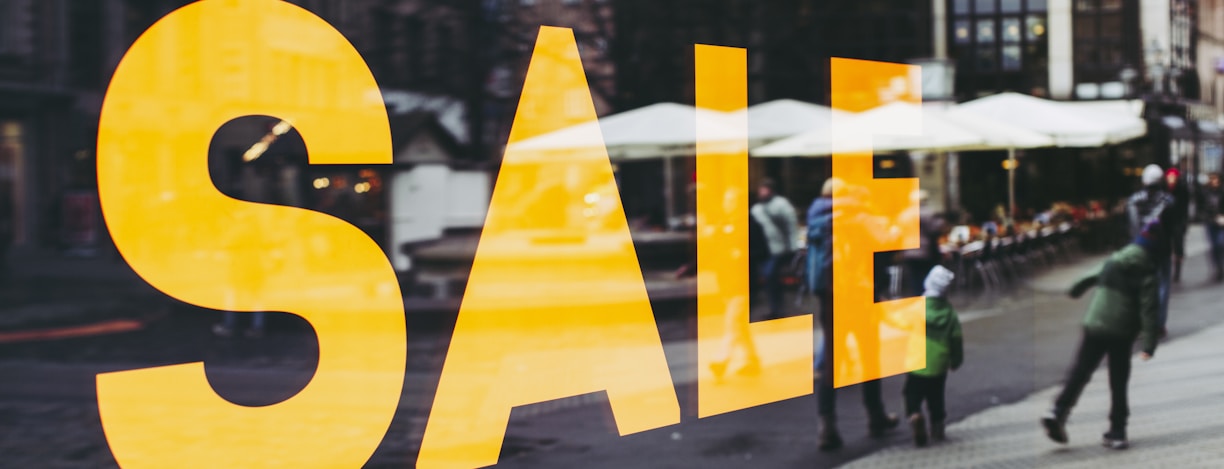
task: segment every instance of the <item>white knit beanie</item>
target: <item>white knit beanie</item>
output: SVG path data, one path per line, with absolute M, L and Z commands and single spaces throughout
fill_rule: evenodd
M 1141 179 L 1144 186 L 1149 186 L 1157 184 L 1164 178 L 1164 172 L 1159 165 L 1153 164 L 1149 164 L 1143 170 Z
M 936 265 L 929 273 L 924 282 L 924 296 L 929 297 L 943 297 L 952 283 L 955 277 L 953 272 L 942 266 Z

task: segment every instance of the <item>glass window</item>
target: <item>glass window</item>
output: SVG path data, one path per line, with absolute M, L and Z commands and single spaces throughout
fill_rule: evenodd
M 1099 63 L 1103 65 L 1119 65 L 1123 64 L 1121 43 L 1107 43 L 1105 44 L 1101 44 L 1098 48 Z
M 1028 0 L 1027 5 L 1029 12 L 1042 12 L 1046 11 L 1047 7 L 1047 0 Z
M 1097 35 L 1097 16 L 1093 15 L 1082 15 L 1074 17 L 1074 30 L 1073 35 L 1077 38 L 1095 38 Z
M 1022 0 L 1000 0 L 1000 11 L 1003 13 L 1019 13 L 1022 9 Z
M 1084 63 L 1095 64 L 1099 63 L 1098 53 L 1099 49 L 1095 43 L 1076 44 L 1073 59 L 1075 63 Z
M 1001 32 L 1003 43 L 1017 43 L 1021 41 L 1022 34 L 1021 29 L 1021 22 L 1020 18 L 1004 18 L 1002 21 L 1002 28 Z
M 977 42 L 982 43 L 987 43 L 995 41 L 996 37 L 994 27 L 994 21 L 990 18 L 985 20 L 978 20 L 976 23 L 976 32 Z
M 954 28 L 954 39 L 956 44 L 966 44 L 971 42 L 971 30 L 970 21 L 966 20 L 956 20 Z
M 982 14 L 995 12 L 995 0 L 975 0 L 974 3 L 975 9 L 975 13 L 980 15 Z
M 957 14 L 970 14 L 970 0 L 953 0 L 953 12 Z
M 1005 71 L 1016 71 L 1021 69 L 1022 62 L 1021 49 L 1019 45 L 1008 45 L 1003 47 L 1002 52 L 1002 69 Z
M 1032 15 L 1026 19 L 1026 34 L 1027 40 L 1031 42 L 1043 38 L 1046 33 L 1046 22 L 1044 17 Z
M 977 48 L 977 67 L 978 71 L 994 71 L 997 66 L 997 55 L 995 46 L 991 45 L 982 45 Z
M 1120 15 L 1112 14 L 1114 15 L 1105 15 L 1101 16 L 1099 29 L 1100 37 L 1105 38 L 1121 38 L 1122 34 L 1122 19 Z

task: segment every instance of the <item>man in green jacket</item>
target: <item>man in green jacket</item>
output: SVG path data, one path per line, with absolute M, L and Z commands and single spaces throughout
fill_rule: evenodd
M 926 301 L 926 368 L 911 372 L 907 375 L 903 390 L 906 410 L 916 446 L 926 446 L 928 434 L 922 412 L 922 402 L 926 402 L 930 418 L 930 437 L 937 442 L 945 439 L 945 386 L 948 372 L 959 368 L 963 361 L 963 342 L 961 326 L 955 311 L 946 297 L 946 293 L 955 276 L 952 272 L 941 266 L 937 265 L 931 269 L 924 282 L 924 294 Z
M 1110 428 L 1103 436 L 1103 445 L 1112 449 L 1127 449 L 1126 427 L 1128 415 L 1127 389 L 1131 366 L 1132 347 L 1136 339 L 1142 337 L 1142 360 L 1149 360 L 1154 353 L 1159 339 L 1157 257 L 1164 234 L 1160 220 L 1152 220 L 1146 224 L 1133 243 L 1113 253 L 1098 271 L 1078 281 L 1071 290 L 1071 296 L 1077 298 L 1094 285 L 1098 286 L 1083 322 L 1083 336 L 1078 353 L 1069 371 L 1065 387 L 1056 399 L 1053 409 L 1041 420 L 1049 438 L 1059 443 L 1067 443 L 1065 424 L 1069 414 L 1103 357 L 1107 356 L 1111 395 Z

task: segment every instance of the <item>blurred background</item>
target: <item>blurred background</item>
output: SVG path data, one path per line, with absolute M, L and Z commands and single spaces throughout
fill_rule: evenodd
M 935 235 L 946 264 L 959 274 L 953 301 L 965 316 L 970 362 L 966 386 L 949 391 L 951 421 L 1000 403 L 1015 402 L 1059 380 L 1082 306 L 1062 297 L 1060 284 L 1127 240 L 1124 207 L 1149 163 L 1180 170 L 1193 220 L 1210 174 L 1221 170 L 1224 141 L 1224 0 L 294 0 L 342 32 L 370 66 L 386 104 L 394 153 L 392 165 L 309 165 L 303 136 L 276 116 L 243 116 L 218 128 L 207 151 L 212 181 L 225 195 L 249 201 L 308 208 L 334 215 L 364 230 L 385 252 L 400 279 L 411 337 L 404 403 L 370 467 L 409 466 L 416 451 L 497 181 L 526 205 L 504 213 L 509 220 L 581 185 L 567 233 L 528 233 L 526 244 L 563 253 L 614 222 L 619 197 L 685 412 L 683 425 L 621 439 L 610 429 L 602 395 L 516 409 L 502 454 L 505 465 L 572 467 L 597 454 L 613 468 L 635 463 L 740 467 L 753 457 L 764 466 L 837 465 L 902 441 L 849 437 L 846 451 L 832 456 L 815 452 L 815 406 L 810 398 L 700 421 L 692 417 L 697 279 L 692 275 L 701 223 L 696 212 L 696 158 L 695 105 L 693 44 L 711 44 L 747 48 L 748 107 L 706 122 L 747 114 L 750 189 L 768 177 L 774 193 L 793 203 L 798 224 L 830 175 L 830 121 L 836 117 L 870 129 L 921 114 L 928 124 L 922 136 L 878 142 L 873 161 L 876 178 L 920 178 L 923 228 L 931 226 L 926 211 L 943 221 Z M 99 114 L 110 77 L 132 43 L 161 17 L 190 2 L 179 0 L 0 0 L 0 415 L 0 454 L 3 467 L 114 467 L 98 420 L 93 377 L 100 372 L 205 360 L 216 391 L 235 403 L 264 406 L 295 394 L 312 376 L 317 347 L 309 323 L 275 311 L 250 340 L 237 340 L 219 313 L 170 300 L 137 278 L 112 245 L 98 202 L 96 149 Z M 616 184 L 570 181 L 555 167 L 496 180 L 535 41 L 541 25 L 573 28 Z M 923 105 L 848 111 L 831 109 L 829 58 L 843 57 L 919 65 L 913 85 Z M 264 62 L 259 47 L 224 51 L 228 66 L 294 78 L 281 92 L 309 100 L 323 66 L 285 37 L 265 45 L 292 59 Z M 1221 321 L 1212 312 L 1220 292 L 1196 284 L 1175 288 L 1189 299 L 1169 334 L 1178 337 Z M 877 299 L 908 295 L 901 257 L 882 252 L 876 263 Z M 816 303 L 801 288 L 798 262 L 780 275 L 790 315 L 813 312 Z M 563 130 L 522 143 L 540 152 L 573 150 Z M 864 427 L 854 396 L 844 398 L 846 428 Z M 1206 262 L 1187 266 L 1187 278 L 1206 277 Z M 1186 251 L 1206 252 L 1198 230 Z M 753 299 L 752 317 L 763 317 L 765 305 Z M 895 397 L 899 383 L 888 380 L 884 391 Z

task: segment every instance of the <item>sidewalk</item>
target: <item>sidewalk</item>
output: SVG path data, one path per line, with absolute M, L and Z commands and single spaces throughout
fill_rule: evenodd
M 906 467 L 1014 467 L 1018 468 L 1129 467 L 1172 467 L 1195 468 L 1218 467 L 1224 459 L 1224 368 L 1219 345 L 1224 342 L 1224 326 L 1215 326 L 1191 336 L 1163 345 L 1150 362 L 1135 361 L 1130 385 L 1131 421 L 1129 426 L 1130 450 L 1113 451 L 1100 447 L 1099 441 L 1108 424 L 1109 397 L 1107 373 L 1102 367 L 1094 376 L 1067 424 L 1071 444 L 1064 446 L 1048 441 L 1038 422 L 1039 416 L 1048 409 L 1060 387 L 1047 388 L 1017 403 L 992 408 L 948 427 L 948 442 L 921 449 L 899 445 L 842 466 L 848 468 Z

